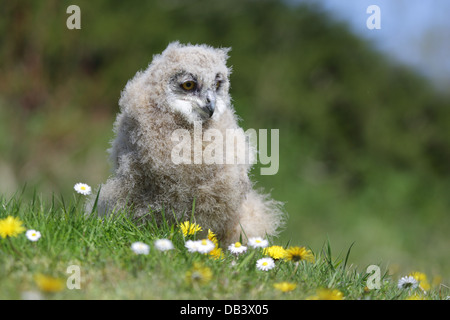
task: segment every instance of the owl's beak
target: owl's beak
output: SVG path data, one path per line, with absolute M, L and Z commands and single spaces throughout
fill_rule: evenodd
M 215 106 L 216 100 L 214 93 L 208 90 L 207 94 L 206 95 L 206 102 L 204 106 L 204 107 L 201 108 L 204 113 L 210 118 L 211 118 L 215 110 Z
M 209 117 L 213 117 L 212 116 L 215 110 L 215 101 L 210 101 L 209 103 L 208 101 L 204 108 L 207 112 L 209 115 Z

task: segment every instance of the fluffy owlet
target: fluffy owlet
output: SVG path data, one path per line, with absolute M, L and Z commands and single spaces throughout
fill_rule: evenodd
M 100 188 L 97 208 L 100 216 L 125 208 L 133 217 L 161 221 L 163 213 L 166 220 L 179 223 L 192 218 L 206 230 L 211 229 L 225 245 L 243 239 L 256 236 L 274 236 L 278 232 L 284 217 L 280 203 L 254 190 L 248 174 L 252 164 L 226 161 L 227 151 L 224 144 L 214 144 L 217 148 L 211 153 L 216 161 L 210 161 L 202 157 L 214 139 L 206 136 L 208 131 L 216 134 L 213 138 L 226 137 L 227 130 L 233 129 L 237 139 L 246 137 L 238 125 L 229 93 L 229 80 L 230 70 L 226 65 L 229 49 L 218 49 L 205 45 L 183 45 L 174 41 L 160 54 L 154 56 L 151 63 L 145 71 L 139 71 L 127 84 L 119 99 L 120 111 L 114 125 L 115 138 L 109 151 L 114 173 Z M 178 156 L 180 145 L 183 152 L 182 161 L 174 161 L 174 154 Z M 181 131 L 183 140 L 174 136 Z M 238 145 L 233 151 L 241 151 Z

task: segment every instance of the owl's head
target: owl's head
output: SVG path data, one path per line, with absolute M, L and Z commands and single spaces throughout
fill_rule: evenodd
M 183 45 L 177 42 L 173 42 L 159 55 L 154 56 L 153 61 L 145 71 L 140 73 L 127 85 L 122 96 L 123 100 L 134 100 L 131 96 L 127 96 L 127 92 L 145 92 L 149 95 L 144 100 L 151 100 L 151 104 L 155 104 L 161 111 L 179 114 L 189 122 L 200 121 L 205 122 L 219 117 L 230 104 L 229 89 L 229 77 L 231 70 L 226 65 L 230 48 L 215 48 L 205 45 Z M 124 101 L 124 105 L 130 103 Z

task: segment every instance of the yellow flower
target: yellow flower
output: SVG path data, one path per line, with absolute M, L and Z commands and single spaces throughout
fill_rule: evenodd
M 425 291 L 429 291 L 431 287 L 427 279 L 427 277 L 424 273 L 418 272 L 413 272 L 408 275 L 411 276 L 419 283 L 419 287 L 423 290 Z
M 298 286 L 296 284 L 287 282 L 279 282 L 281 283 L 276 283 L 274 284 L 274 288 L 283 292 L 287 292 L 292 291 Z
M 285 258 L 290 261 L 294 261 L 295 262 L 304 260 L 310 262 L 314 262 L 315 260 L 314 256 L 313 256 L 312 252 L 304 247 L 291 247 L 286 250 L 286 254 Z
M 213 242 L 216 248 L 218 247 L 218 242 L 216 234 L 209 229 L 208 228 L 208 232 L 207 239 L 208 239 Z
M 194 263 L 193 268 L 190 270 L 186 272 L 186 281 L 191 284 L 205 284 L 209 282 L 212 278 L 212 272 L 210 268 L 202 266 L 202 265 L 198 263 Z
M 210 257 L 216 260 L 220 260 L 224 259 L 224 255 L 222 249 L 218 247 L 217 247 L 210 251 L 209 253 Z
M 12 217 L 13 216 L 8 216 L 7 218 L 0 220 L 0 235 L 2 238 L 11 237 L 15 237 L 26 230 L 22 225 L 23 223 L 20 219 Z
M 307 299 L 309 300 L 343 300 L 343 293 L 336 289 L 318 289 L 316 295 L 314 296 L 312 296 Z
M 190 221 L 186 221 L 182 223 L 181 222 L 180 228 L 184 236 L 191 235 L 193 235 L 200 231 L 202 231 L 202 229 L 198 224 L 189 222 Z
M 34 277 L 35 282 L 40 290 L 45 292 L 52 293 L 60 291 L 64 289 L 64 281 L 61 279 L 48 276 L 40 274 L 39 274 Z
M 405 299 L 406 300 L 427 300 L 426 297 L 421 296 L 421 295 L 414 294 L 410 296 Z
M 278 259 L 282 259 L 286 257 L 286 251 L 283 247 L 279 246 L 272 246 L 270 247 L 264 248 L 263 254 L 264 252 L 264 254 L 269 256 L 276 260 Z
M 422 281 L 426 281 L 427 279 L 427 278 L 426 274 L 419 272 L 412 272 L 408 275 L 414 277 L 418 282 Z

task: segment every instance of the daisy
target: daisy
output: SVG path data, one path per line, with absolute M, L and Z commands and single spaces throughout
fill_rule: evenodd
M 237 242 L 228 246 L 228 250 L 232 252 L 231 253 L 238 255 L 245 252 L 247 249 L 247 247 L 243 245 L 239 242 Z
M 199 243 L 198 241 L 189 240 L 185 242 L 185 247 L 189 250 L 187 251 L 192 253 L 198 251 L 198 247 Z
M 0 221 L 0 235 L 2 238 L 11 237 L 16 237 L 21 233 L 25 231 L 25 229 L 22 224 L 24 223 L 19 219 L 11 216 L 6 217 L 8 218 L 2 219 Z
M 44 298 L 40 292 L 36 291 L 25 291 L 21 293 L 21 299 L 24 300 L 44 300 Z
M 398 288 L 401 289 L 407 289 L 411 288 L 413 289 L 417 288 L 419 284 L 417 280 L 412 276 L 404 276 L 406 277 L 402 277 L 398 282 Z
M 148 255 L 149 253 L 150 247 L 146 244 L 142 242 L 135 242 L 131 245 L 131 249 L 137 254 L 141 254 Z
M 179 226 L 184 236 L 193 235 L 202 230 L 201 226 L 195 223 L 191 223 L 190 221 L 186 221 L 182 223 Z
M 76 183 L 74 187 L 75 191 L 79 193 L 84 195 L 88 195 L 91 194 L 91 187 L 89 185 L 82 183 Z
M 28 240 L 33 241 L 33 242 L 38 241 L 41 236 L 41 233 L 39 231 L 33 230 L 31 229 L 26 232 L 26 238 L 27 236 Z
M 197 248 L 197 252 L 201 253 L 206 254 L 212 251 L 215 247 L 215 245 L 211 240 L 207 239 L 202 239 L 204 240 L 198 240 Z
M 159 239 L 155 241 L 154 245 L 157 250 L 162 251 L 166 251 L 174 249 L 174 246 L 171 240 L 167 239 Z
M 309 250 L 304 247 L 291 247 L 286 250 L 286 257 L 285 255 L 286 260 L 291 261 L 297 262 L 302 260 L 310 262 L 314 262 L 315 260 L 311 250 Z
M 264 258 L 262 258 L 258 260 L 257 259 L 256 266 L 259 270 L 266 271 L 273 269 L 275 267 L 275 263 L 273 259 L 268 257 Z
M 248 245 L 254 248 L 264 248 L 268 246 L 268 240 L 264 239 L 260 237 L 253 237 L 248 239 Z

